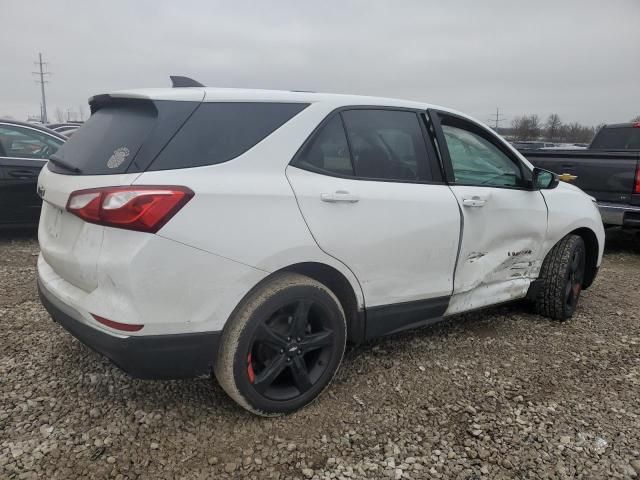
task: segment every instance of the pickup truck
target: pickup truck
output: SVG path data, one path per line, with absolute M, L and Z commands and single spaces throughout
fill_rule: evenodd
M 537 167 L 552 171 L 562 176 L 596 199 L 602 218 L 604 226 L 621 226 L 625 228 L 640 228 L 640 122 L 606 125 L 597 133 L 589 147 L 583 150 L 520 150 L 522 154 Z

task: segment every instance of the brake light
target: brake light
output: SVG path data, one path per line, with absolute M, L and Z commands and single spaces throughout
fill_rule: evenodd
M 634 123 L 632 125 L 633 128 L 640 128 L 640 121 L 638 121 Z
M 185 187 L 177 186 L 127 186 L 125 187 L 107 187 L 75 191 L 70 196 L 65 209 L 71 213 L 88 222 L 113 227 L 146 232 L 155 233 L 187 203 L 194 195 L 193 191 Z
M 640 194 L 640 162 L 638 162 L 636 170 L 635 181 L 634 193 L 636 194 Z

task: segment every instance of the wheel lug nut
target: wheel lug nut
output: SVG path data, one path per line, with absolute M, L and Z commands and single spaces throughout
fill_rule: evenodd
M 298 352 L 298 355 L 302 355 L 303 351 L 302 353 L 302 350 L 298 350 L 297 354 Z
M 280 352 L 281 354 L 284 353 L 284 349 L 280 349 Z
M 287 337 L 287 340 L 288 342 L 291 341 L 291 337 Z
M 296 341 L 299 342 L 301 341 L 301 338 L 299 337 L 297 337 Z
M 287 362 L 290 362 L 291 361 L 291 357 L 287 357 Z

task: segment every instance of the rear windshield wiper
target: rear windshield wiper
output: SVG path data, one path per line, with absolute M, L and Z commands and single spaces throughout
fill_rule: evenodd
M 50 161 L 55 165 L 70 171 L 74 173 L 81 173 L 81 169 L 63 160 L 59 157 L 54 154 L 49 157 L 49 161 Z

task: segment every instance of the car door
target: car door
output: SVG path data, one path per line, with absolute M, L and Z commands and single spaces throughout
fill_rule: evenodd
M 453 276 L 460 231 L 460 215 L 455 197 L 443 181 L 418 113 L 408 110 L 362 108 L 337 111 L 323 122 L 302 148 L 286 171 L 303 216 L 320 248 L 343 263 L 352 270 L 362 286 L 367 312 L 367 336 L 372 337 L 400 329 L 443 314 L 453 289 Z
M 38 175 L 42 167 L 46 164 L 49 157 L 62 144 L 63 140 L 34 128 L 6 123 L 0 123 L 0 167 L 3 179 L 2 190 L 3 208 L 0 209 L 0 224 L 11 224 L 30 225 L 37 224 L 41 205 L 41 201 L 36 192 Z
M 463 214 L 463 229 L 460 251 L 455 271 L 453 295 L 447 313 L 455 313 L 524 297 L 532 280 L 537 278 L 543 257 L 542 249 L 547 227 L 547 208 L 541 192 L 533 187 L 531 170 L 502 140 L 485 127 L 459 116 L 437 111 L 430 111 L 447 180 Z

